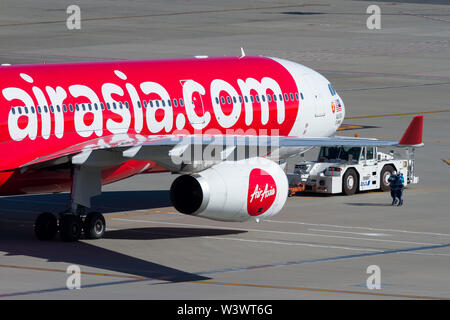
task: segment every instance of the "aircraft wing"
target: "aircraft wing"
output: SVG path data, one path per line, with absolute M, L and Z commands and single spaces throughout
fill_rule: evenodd
M 417 147 L 422 146 L 423 116 L 415 116 L 402 137 L 399 141 L 374 139 L 370 138 L 357 138 L 337 136 L 329 137 L 309 137 L 255 136 L 229 135 L 204 135 L 199 134 L 187 135 L 171 135 L 145 136 L 134 134 L 123 134 L 106 136 L 90 140 L 33 160 L 20 167 L 25 167 L 54 160 L 61 162 L 70 161 L 74 164 L 84 164 L 88 161 L 92 161 L 92 154 L 97 153 L 95 165 L 108 165 L 108 163 L 118 163 L 129 160 L 147 160 L 152 161 L 172 157 L 180 157 L 189 147 L 198 146 L 204 148 L 208 146 L 221 146 L 223 154 L 219 157 L 225 160 L 228 154 L 238 147 L 266 147 L 272 150 L 283 147 L 290 148 L 333 146 L 370 146 Z

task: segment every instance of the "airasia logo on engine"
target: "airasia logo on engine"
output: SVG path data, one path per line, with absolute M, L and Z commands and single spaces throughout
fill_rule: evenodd
M 273 178 L 270 174 L 265 171 L 261 169 L 254 169 L 250 172 L 249 181 L 249 186 L 247 204 L 247 211 L 250 216 L 257 216 L 262 214 L 268 210 L 272 205 L 275 199 L 277 191 L 276 184 Z

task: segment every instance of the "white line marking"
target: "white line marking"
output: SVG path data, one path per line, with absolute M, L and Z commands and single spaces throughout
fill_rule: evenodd
M 378 252 L 382 252 L 383 250 L 367 248 L 361 248 L 347 247 L 337 246 L 321 245 L 306 243 L 293 242 L 289 242 L 266 240 L 256 240 L 240 238 L 230 237 L 221 237 L 205 236 L 201 238 L 205 238 L 219 240 L 229 240 L 247 242 L 266 244 L 288 245 L 291 246 L 304 246 L 317 248 L 340 249 L 345 250 L 358 251 L 362 251 L 364 252 L 369 251 Z
M 232 228 L 233 230 L 258 232 L 279 234 L 296 235 L 311 236 L 315 237 L 336 238 L 356 240 L 369 241 L 383 242 L 396 243 L 410 244 L 419 245 L 432 245 L 430 246 L 439 245 L 443 245 L 440 243 L 427 243 L 407 241 L 389 240 L 380 239 L 364 238 L 337 236 L 319 234 L 305 233 L 288 232 L 268 230 L 252 229 L 248 229 L 229 227 L 227 228 L 208 225 L 203 225 L 189 224 L 169 222 L 158 221 L 140 220 L 131 219 L 115 218 L 110 219 L 115 220 L 133 222 L 159 224 L 178 225 L 194 227 L 208 227 L 217 229 L 228 230 Z
M 408 230 L 392 229 L 387 229 L 375 228 L 356 226 L 344 226 L 340 225 L 320 224 L 308 223 L 304 222 L 292 221 L 288 221 L 268 220 L 264 220 L 264 222 L 269 222 L 285 224 L 295 224 L 315 226 L 328 227 L 333 227 L 345 229 L 358 229 L 374 231 L 394 232 L 403 233 L 419 234 L 426 235 L 439 236 L 443 236 L 450 237 L 450 234 L 439 233 L 427 232 L 412 231 Z
M 392 235 L 380 233 L 364 233 L 356 232 L 344 231 L 330 230 L 318 229 L 310 228 L 307 230 L 314 231 L 322 232 L 339 233 L 352 234 L 370 236 L 376 237 L 383 236 L 390 236 Z

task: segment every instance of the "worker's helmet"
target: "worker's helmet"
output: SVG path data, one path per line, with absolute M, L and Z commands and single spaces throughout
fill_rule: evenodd
M 398 172 L 394 171 L 392 173 L 393 176 L 397 175 L 397 173 Z

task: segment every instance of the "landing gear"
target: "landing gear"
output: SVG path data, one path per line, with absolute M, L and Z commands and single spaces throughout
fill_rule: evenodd
M 70 213 L 64 213 L 59 216 L 61 216 L 59 220 L 51 213 L 46 212 L 39 215 L 34 224 L 34 229 L 36 237 L 40 240 L 53 240 L 59 230 L 61 240 L 65 242 L 74 242 L 79 240 L 84 232 L 86 239 L 101 239 L 104 235 L 106 228 L 105 220 L 102 214 L 97 212 L 90 212 L 84 218 Z
M 83 224 L 83 228 L 86 238 L 91 239 L 98 239 L 102 238 L 105 232 L 106 227 L 105 220 L 102 214 L 101 214 L 97 212 L 90 212 L 86 217 Z
M 36 220 L 34 229 L 37 238 L 41 240 L 49 240 L 53 239 L 59 230 L 61 240 L 65 242 L 73 242 L 79 240 L 84 231 L 86 239 L 99 239 L 103 237 L 106 229 L 105 220 L 102 214 L 97 212 L 91 212 L 86 215 L 86 209 L 91 206 L 90 201 L 92 197 L 101 194 L 101 170 L 100 166 L 92 165 L 92 161 L 90 166 L 86 164 L 80 165 L 76 165 L 72 167 L 72 184 L 69 207 L 70 209 L 60 214 L 59 222 L 54 215 L 50 213 L 42 213 Z M 90 159 L 94 160 L 88 157 L 83 159 L 84 163 Z
M 57 220 L 55 216 L 52 214 L 48 212 L 43 212 L 45 213 L 40 214 L 36 220 L 34 225 L 34 229 L 36 237 L 40 240 L 52 240 L 55 236 L 58 230 Z
M 63 214 L 59 222 L 59 228 L 61 240 L 65 242 L 71 242 L 78 241 L 81 235 L 82 229 L 82 223 L 81 218 L 75 215 L 71 214 Z

